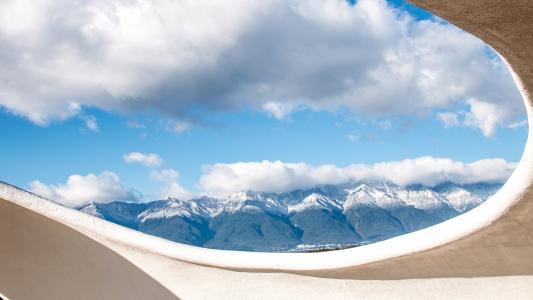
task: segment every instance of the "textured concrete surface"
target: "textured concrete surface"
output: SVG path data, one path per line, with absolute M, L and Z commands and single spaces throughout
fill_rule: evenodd
M 530 135 L 520 165 L 509 181 L 493 199 L 463 216 L 421 232 L 407 235 L 390 241 L 334 253 L 289 256 L 276 254 L 238 254 L 221 251 L 209 251 L 176 245 L 113 227 L 77 214 L 48 205 L 40 206 L 42 200 L 8 193 L 0 201 L 0 293 L 12 299 L 167 299 L 179 297 L 185 299 L 355 299 L 533 299 L 533 146 L 530 123 Z M 526 0 L 503 1 L 499 0 L 412 0 L 418 5 L 444 18 L 484 40 L 505 58 L 515 73 L 518 85 L 523 94 L 530 121 L 533 115 L 530 93 L 533 87 L 533 2 Z M 105 235 L 105 228 L 113 229 L 119 236 Z M 311 267 L 307 270 L 291 267 L 307 263 Z M 77 219 L 85 219 L 84 223 L 77 223 Z
M 12 300 L 25 299 L 163 299 L 177 299 L 174 295 L 155 280 L 113 251 L 68 227 L 7 201 L 0 201 L 0 292 Z

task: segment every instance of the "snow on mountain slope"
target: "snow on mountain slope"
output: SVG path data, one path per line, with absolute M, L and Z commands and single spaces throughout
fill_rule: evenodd
M 381 189 L 367 184 L 360 184 L 354 188 L 346 190 L 347 194 L 343 205 L 344 211 L 346 211 L 355 206 L 360 205 L 374 205 L 380 207 L 384 209 L 392 207 L 404 205 L 396 196 L 392 189 L 388 186 L 382 187 Z
M 261 210 L 266 211 L 277 214 L 282 213 L 286 208 L 282 205 L 274 198 L 269 194 L 265 193 L 261 193 L 249 191 L 244 192 L 239 192 L 231 194 L 230 195 L 219 200 L 219 205 L 218 209 L 214 210 L 214 216 L 223 212 L 228 213 L 234 213 L 241 210 Z
M 317 193 L 313 193 L 306 197 L 298 203 L 288 206 L 287 209 L 288 213 L 300 212 L 311 209 L 324 209 L 329 211 L 338 210 L 342 210 L 342 205 L 336 201 L 329 198 L 323 195 Z
M 163 218 L 166 219 L 178 216 L 192 219 L 200 217 L 204 217 L 208 215 L 208 211 L 197 203 L 193 201 L 185 201 L 177 199 L 169 199 L 169 200 L 158 203 L 160 205 L 155 205 L 146 210 L 137 216 L 139 217 L 141 222 L 144 222 L 150 219 L 159 219 Z
M 100 218 L 104 218 L 102 214 L 99 211 L 96 202 L 91 202 L 86 205 L 82 207 L 79 208 L 79 210 L 87 214 Z
M 447 198 L 449 204 L 458 212 L 463 212 L 471 209 L 481 204 L 484 200 L 482 197 L 463 188 L 457 188 L 452 191 L 447 192 L 443 195 Z
M 314 245 L 320 247 L 327 245 L 354 245 L 379 241 L 436 224 L 471 209 L 480 204 L 500 187 L 496 184 L 481 184 L 462 186 L 449 183 L 435 187 L 415 186 L 401 186 L 380 182 L 362 182 L 337 185 L 327 185 L 280 194 L 248 191 L 235 193 L 221 199 L 204 197 L 186 201 L 171 199 L 142 203 L 111 202 L 106 204 L 91 203 L 77 209 L 84 212 L 140 231 L 183 243 L 213 248 L 255 251 L 292 251 L 303 245 Z

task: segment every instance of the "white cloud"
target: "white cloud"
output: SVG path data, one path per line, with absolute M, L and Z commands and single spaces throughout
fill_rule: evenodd
M 98 132 L 99 130 L 98 122 L 97 121 L 96 117 L 95 117 L 91 115 L 83 117 L 84 122 L 87 129 L 94 132 Z
M 512 129 L 513 129 L 526 126 L 528 125 L 528 121 L 527 119 L 523 119 L 525 120 L 518 121 L 514 123 L 509 124 L 508 127 Z
M 464 124 L 471 127 L 478 128 L 482 131 L 485 136 L 490 137 L 494 135 L 494 132 L 497 126 L 503 123 L 505 116 L 506 110 L 500 105 L 494 103 L 486 102 L 475 99 L 470 99 L 468 103 L 470 107 L 470 111 L 466 114 Z
M 332 110 L 343 106 L 370 116 L 406 114 L 422 115 L 433 109 L 443 109 L 456 102 L 472 99 L 506 108 L 509 113 L 503 118 L 483 115 L 494 111 L 476 107 L 472 113 L 471 123 L 488 135 L 498 126 L 507 126 L 523 119 L 524 111 L 520 96 L 507 69 L 499 59 L 487 55 L 487 47 L 477 39 L 448 24 L 438 21 L 417 21 L 388 7 L 385 1 L 361 0 L 351 7 L 346 0 L 290 1 L 274 0 L 268 1 L 238 0 L 227 3 L 206 0 L 186 1 L 151 0 L 145 1 L 113 0 L 94 0 L 81 3 L 64 0 L 5 0 L 0 3 L 0 105 L 12 113 L 23 116 L 40 125 L 45 125 L 54 120 L 69 118 L 79 113 L 81 106 L 126 112 L 157 111 L 168 116 L 181 118 L 199 107 L 214 111 L 239 109 L 248 104 L 267 111 L 277 118 L 285 118 L 292 107 L 306 106 L 316 109 Z
M 467 101 L 468 109 L 457 112 L 445 112 L 437 114 L 437 118 L 444 123 L 445 127 L 458 126 L 477 128 L 487 137 L 492 137 L 499 126 L 505 126 L 509 128 L 517 128 L 527 124 L 527 120 L 514 121 L 514 112 L 509 107 L 495 103 L 482 101 L 474 98 L 472 98 Z
M 286 163 L 279 161 L 241 162 L 229 164 L 220 163 L 204 166 L 203 173 L 198 182 L 199 192 L 195 194 L 190 192 L 179 183 L 180 175 L 178 171 L 171 169 L 152 171 L 149 177 L 161 183 L 160 198 L 172 197 L 187 200 L 201 194 L 221 197 L 235 192 L 249 190 L 261 192 L 285 192 L 312 187 L 324 184 L 339 184 L 354 181 L 366 181 L 371 180 L 389 182 L 401 185 L 421 184 L 427 186 L 433 186 L 447 182 L 462 184 L 470 184 L 482 182 L 504 182 L 510 176 L 517 164 L 507 162 L 502 159 L 484 159 L 469 163 L 460 162 L 447 158 L 436 158 L 427 156 L 414 159 L 377 163 L 369 165 L 361 164 L 354 164 L 344 167 L 329 165 L 312 166 L 304 163 Z M 98 175 L 91 174 L 70 176 L 65 184 L 48 185 L 39 181 L 30 182 L 30 190 L 36 194 L 70 207 L 76 207 L 89 202 L 140 201 L 140 194 L 123 186 L 118 176 L 114 172 L 105 171 Z
M 448 127 L 459 126 L 461 123 L 459 119 L 459 114 L 457 113 L 448 112 L 444 112 L 442 113 L 437 113 L 437 118 L 445 124 L 443 125 L 447 128 Z
M 178 121 L 174 123 L 172 127 L 172 131 L 179 134 L 183 133 L 189 130 L 192 126 L 192 124 L 188 122 L 182 121 Z
M 516 163 L 509 163 L 502 159 L 488 159 L 467 163 L 456 161 L 446 158 L 421 157 L 416 159 L 408 159 L 400 161 L 378 163 L 371 165 L 355 164 L 342 168 L 331 165 L 323 165 L 315 167 L 304 163 L 286 163 L 279 161 L 244 162 L 229 164 L 216 164 L 204 167 L 204 173 L 199 181 L 200 188 L 209 195 L 222 196 L 238 191 L 248 190 L 268 192 L 285 192 L 303 188 L 307 188 L 322 184 L 338 184 L 350 181 L 356 181 L 375 180 L 392 182 L 401 185 L 420 184 L 431 186 L 446 182 L 452 182 L 460 184 L 467 184 L 481 182 L 504 182 L 515 168 Z
M 360 136 L 356 134 L 348 134 L 347 137 L 349 141 L 353 143 L 356 142 L 360 139 Z
M 151 177 L 155 180 L 159 181 L 163 183 L 160 193 L 160 197 L 165 198 L 171 197 L 180 199 L 185 200 L 191 199 L 194 195 L 188 191 L 179 184 L 179 172 L 175 170 L 171 169 L 166 169 L 159 171 L 151 171 Z
M 268 112 L 268 114 L 279 120 L 281 120 L 285 118 L 292 113 L 292 112 L 294 108 L 292 104 L 287 104 L 275 102 L 267 102 L 262 105 L 262 109 L 267 112 Z
M 140 122 L 136 120 L 132 120 L 127 122 L 127 126 L 130 128 L 137 129 L 145 129 L 146 127 L 145 125 Z
M 121 183 L 120 179 L 114 172 L 105 171 L 98 175 L 90 174 L 84 176 L 80 175 L 73 175 L 69 176 L 66 183 L 55 185 L 48 185 L 38 181 L 34 181 L 30 183 L 30 190 L 36 194 L 70 207 L 76 207 L 92 201 L 98 202 L 127 201 L 137 201 L 140 197 L 135 191 L 125 188 Z
M 163 164 L 163 160 L 159 155 L 152 153 L 147 154 L 138 152 L 133 152 L 126 154 L 123 156 L 123 160 L 127 163 L 139 163 L 148 167 L 158 167 L 162 165 Z

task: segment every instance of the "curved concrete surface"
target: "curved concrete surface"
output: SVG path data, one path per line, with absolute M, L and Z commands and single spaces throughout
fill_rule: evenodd
M 175 299 L 174 295 L 144 272 L 111 250 L 68 227 L 7 201 L 0 201 L 0 290 L 11 299 L 65 299 L 66 294 L 75 299 Z
M 204 249 L 174 243 L 127 229 L 60 206 L 5 184 L 0 184 L 0 293 L 12 299 L 170 299 L 178 297 L 188 299 L 309 298 L 422 299 L 500 299 L 506 297 L 530 300 L 533 296 L 533 140 L 531 132 L 521 162 L 510 179 L 498 193 L 481 206 L 459 217 L 426 229 L 378 243 L 351 249 L 323 253 L 301 254 L 285 254 L 238 252 Z M 502 1 L 498 0 L 413 0 L 416 4 L 450 21 L 484 40 L 505 58 L 515 73 L 517 83 L 523 94 L 530 121 L 533 115 L 533 104 L 529 95 L 533 85 L 533 4 L 527 0 Z

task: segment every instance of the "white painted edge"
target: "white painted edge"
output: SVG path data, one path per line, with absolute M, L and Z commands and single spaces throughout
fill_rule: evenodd
M 435 248 L 460 239 L 488 226 L 502 216 L 515 204 L 520 200 L 523 193 L 533 180 L 533 145 L 532 130 L 533 108 L 520 80 L 511 69 L 515 81 L 523 97 L 527 111 L 529 123 L 529 134 L 521 160 L 510 178 L 498 192 L 481 205 L 466 213 L 428 228 L 396 237 L 387 240 L 350 249 L 316 253 L 272 253 L 217 250 L 191 246 L 170 241 L 117 225 L 63 206 L 8 184 L 0 182 L 0 198 L 9 201 L 75 229 L 98 241 L 108 241 L 182 261 L 209 266 L 236 269 L 256 269 L 276 271 L 305 271 L 344 268 L 357 266 L 389 259 Z

